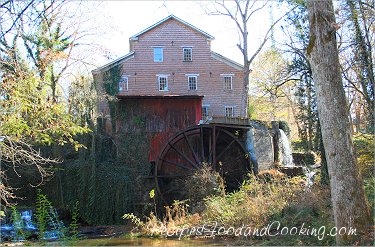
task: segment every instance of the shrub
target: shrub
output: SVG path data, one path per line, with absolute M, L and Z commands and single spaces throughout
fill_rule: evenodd
M 375 198 L 374 194 L 375 190 L 375 179 L 374 172 L 375 164 L 374 166 L 375 161 L 374 154 L 375 156 L 374 145 L 374 136 L 367 134 L 358 134 L 354 136 L 353 141 L 356 153 L 358 164 L 359 169 L 364 181 L 365 192 L 366 192 L 371 209 L 372 214 L 374 214 L 375 204 Z
M 264 226 L 272 215 L 279 213 L 296 197 L 296 193 L 303 190 L 299 178 L 292 179 L 288 179 L 281 175 L 273 171 L 267 174 L 274 174 L 267 176 L 262 176 L 260 179 L 252 176 L 244 182 L 239 191 L 228 194 L 224 196 L 212 196 L 206 199 L 206 209 L 203 214 L 204 220 L 217 222 L 221 225 L 231 227 L 238 227 L 245 225 L 258 228 Z
M 271 217 L 269 223 L 275 221 L 279 221 L 281 226 L 286 226 L 290 229 L 296 226 L 298 230 L 303 226 L 308 229 L 316 228 L 317 229 L 324 227 L 329 230 L 334 226 L 333 214 L 330 197 L 330 191 L 329 187 L 323 187 L 315 184 L 309 191 L 300 191 L 292 202 L 280 212 Z M 319 240 L 317 236 L 311 235 L 301 235 L 297 234 L 295 235 L 281 235 L 267 239 L 261 243 L 264 245 L 282 245 L 286 246 L 291 245 L 313 245 L 317 246 L 328 245 L 335 245 L 335 237 L 326 235 L 324 236 L 322 240 Z
M 190 205 L 191 212 L 202 212 L 204 209 L 204 203 L 203 199 L 209 196 L 220 196 L 225 194 L 225 187 L 223 179 L 217 171 L 213 171 L 212 167 L 204 163 L 201 169 L 197 170 L 194 175 L 185 180 L 185 189 L 187 192 Z

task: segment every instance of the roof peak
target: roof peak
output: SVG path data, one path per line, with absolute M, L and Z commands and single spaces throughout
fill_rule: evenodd
M 138 37 L 143 34 L 167 21 L 171 19 L 173 19 L 183 24 L 200 33 L 208 38 L 208 39 L 213 40 L 214 38 L 213 36 L 205 32 L 198 28 L 183 20 L 172 14 L 163 19 L 150 26 L 142 31 L 130 37 L 130 40 L 138 40 Z

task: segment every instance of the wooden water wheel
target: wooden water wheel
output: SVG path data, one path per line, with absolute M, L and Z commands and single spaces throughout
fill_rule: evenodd
M 156 163 L 154 174 L 156 183 L 156 188 L 166 204 L 170 204 L 175 200 L 181 200 L 186 199 L 187 193 L 184 183 L 185 179 L 194 174 L 196 170 L 201 168 L 203 164 L 209 165 L 223 177 L 225 182 L 226 191 L 232 191 L 238 188 L 247 174 L 251 171 L 250 159 L 248 153 L 236 134 L 224 128 L 213 125 L 200 125 L 185 129 L 175 135 L 168 141 L 160 154 Z

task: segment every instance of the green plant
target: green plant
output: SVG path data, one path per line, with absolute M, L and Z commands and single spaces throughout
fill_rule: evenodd
M 71 241 L 75 241 L 79 239 L 78 235 L 79 233 L 78 228 L 79 226 L 78 221 L 79 213 L 78 208 L 79 204 L 77 200 L 73 208 L 72 214 L 72 218 L 71 222 L 69 226 L 70 239 Z
M 132 213 L 127 213 L 122 216 L 122 219 L 130 220 L 136 227 L 140 227 L 140 228 L 144 227 L 145 224 L 144 223 L 140 218 L 136 216 Z
M 35 215 L 37 222 L 37 226 L 39 234 L 39 239 L 42 240 L 46 238 L 46 237 L 45 233 L 48 228 L 49 215 L 49 211 L 51 207 L 51 203 L 48 201 L 47 196 L 41 193 L 41 190 L 38 190 L 36 202 L 36 215 Z
M 46 195 L 41 193 L 41 190 L 38 190 L 36 204 L 36 214 L 37 226 L 39 234 L 39 239 L 43 244 L 46 238 L 47 240 L 47 230 L 51 229 L 51 230 L 56 232 L 59 238 L 64 243 L 67 239 L 67 229 L 59 218 L 58 214 L 56 210 L 52 205 L 52 204 L 48 199 Z
M 133 118 L 133 122 L 136 126 L 140 127 L 144 127 L 145 125 L 145 123 L 143 119 L 139 116 L 134 116 Z
M 25 238 L 25 232 L 23 231 L 24 227 L 24 224 L 20 213 L 17 211 L 16 206 L 11 206 L 12 214 L 12 223 L 14 227 L 15 231 L 15 239 L 13 240 L 24 240 Z

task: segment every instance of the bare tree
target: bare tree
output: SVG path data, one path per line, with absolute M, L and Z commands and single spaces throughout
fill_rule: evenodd
M 72 59 L 72 51 L 82 34 L 77 32 L 80 23 L 77 13 L 79 9 L 70 16 L 60 8 L 68 1 L 48 0 L 32 0 L 20 1 L 11 0 L 0 3 L 0 119 L 0 135 L 4 137 L 4 142 L 0 142 L 0 158 L 5 169 L 0 171 L 0 197 L 2 205 L 8 205 L 16 196 L 6 179 L 7 172 L 12 172 L 19 177 L 26 174 L 33 177 L 34 187 L 41 183 L 52 174 L 47 167 L 59 162 L 59 159 L 50 158 L 44 153 L 39 152 L 38 147 L 44 146 L 69 144 L 77 149 L 84 146 L 74 139 L 78 134 L 87 133 L 88 129 L 77 124 L 71 115 L 67 114 L 64 102 L 56 102 L 57 92 L 56 88 L 59 81 L 67 70 L 76 60 Z M 74 30 L 70 31 L 67 19 L 75 21 Z
M 348 114 L 348 110 L 341 75 L 336 38 L 336 23 L 333 5 L 332 1 L 308 1 L 308 10 L 310 26 L 310 40 L 307 52 L 310 61 L 317 94 L 318 109 L 323 140 L 330 179 L 331 193 L 335 222 L 337 229 L 342 234 L 337 234 L 336 239 L 338 245 L 351 244 L 355 244 L 367 237 L 370 220 L 368 204 L 365 196 L 363 184 L 359 171 L 353 149 L 352 136 Z M 349 227 L 355 228 L 358 235 L 348 235 Z
M 249 54 L 249 41 L 248 37 L 250 29 L 251 29 L 248 24 L 251 18 L 259 11 L 263 9 L 272 1 L 268 0 L 267 1 L 261 0 L 241 0 L 227 1 L 221 0 L 223 1 L 215 1 L 213 6 L 214 10 L 205 10 L 210 15 L 221 15 L 229 17 L 235 24 L 239 32 L 240 36 L 239 44 L 237 46 L 241 52 L 243 56 L 244 69 L 242 101 L 241 107 L 240 111 L 242 116 L 247 116 L 248 100 L 249 79 L 250 71 L 251 73 L 250 67 L 255 58 L 259 53 L 262 49 L 270 37 L 272 33 L 271 32 L 274 27 L 279 21 L 283 19 L 285 15 L 276 20 L 269 28 L 266 32 L 260 44 L 252 55 Z

